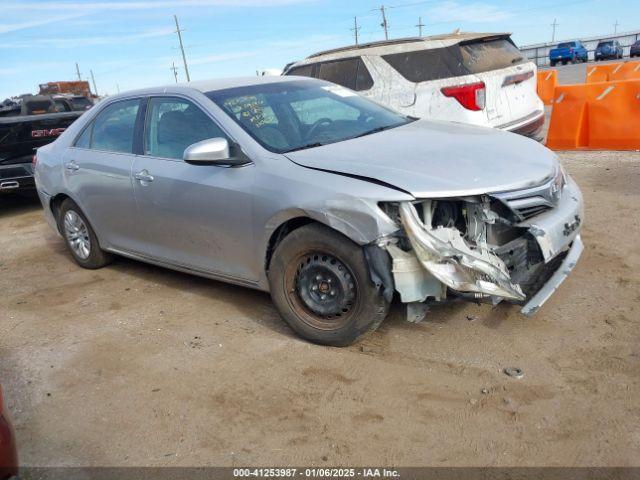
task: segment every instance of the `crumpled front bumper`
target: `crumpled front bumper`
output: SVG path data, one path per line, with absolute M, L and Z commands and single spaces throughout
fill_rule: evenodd
M 545 265 L 554 261 L 558 262 L 558 255 L 565 255 L 554 272 L 550 273 L 543 286 L 528 298 L 524 295 L 520 286 L 512 281 L 509 271 L 503 261 L 485 245 L 469 248 L 456 228 L 428 228 L 420 219 L 414 206 L 408 203 L 399 206 L 403 226 L 418 261 L 430 275 L 455 291 L 474 294 L 477 298 L 490 297 L 496 301 L 507 299 L 525 303 L 521 313 L 528 315 L 534 314 L 567 277 L 575 266 L 583 250 L 583 245 L 579 235 L 584 217 L 582 194 L 573 179 L 567 178 L 567 182 L 555 207 L 515 226 L 528 230 L 537 243 Z

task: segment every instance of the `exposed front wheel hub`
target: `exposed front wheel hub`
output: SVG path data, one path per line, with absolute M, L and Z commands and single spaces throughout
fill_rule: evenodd
M 331 316 L 340 316 L 349 312 L 353 304 L 356 294 L 354 278 L 345 265 L 341 261 L 330 255 L 318 253 L 305 256 L 299 266 L 296 276 L 296 291 L 305 306 L 315 314 L 326 317 Z

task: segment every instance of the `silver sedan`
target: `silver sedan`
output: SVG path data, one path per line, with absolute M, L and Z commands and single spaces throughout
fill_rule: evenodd
M 85 269 L 107 266 L 115 254 L 243 286 L 269 291 L 281 316 L 301 337 L 327 345 L 347 345 L 381 324 L 394 297 L 407 305 L 407 319 L 421 321 L 429 304 L 460 298 L 493 303 L 505 301 L 523 305 L 524 314 L 533 314 L 567 276 L 581 254 L 582 194 L 550 150 L 522 136 L 486 128 L 419 120 L 399 114 L 334 84 L 301 77 L 265 77 L 184 84 L 134 91 L 111 97 L 85 114 L 54 142 L 38 150 L 34 177 L 49 225 L 62 235 L 75 261 Z

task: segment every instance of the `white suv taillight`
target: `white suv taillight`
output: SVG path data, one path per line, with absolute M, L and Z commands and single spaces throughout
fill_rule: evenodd
M 475 83 L 441 88 L 441 92 L 447 97 L 454 98 L 466 109 L 474 111 L 479 111 L 485 109 L 486 99 L 486 86 L 484 82 L 479 82 Z

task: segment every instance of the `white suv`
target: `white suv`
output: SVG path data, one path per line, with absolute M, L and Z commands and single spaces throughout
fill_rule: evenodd
M 515 132 L 540 140 L 544 117 L 544 106 L 537 94 L 537 67 L 521 53 L 507 34 L 455 33 L 444 35 L 369 43 L 317 53 L 304 60 L 286 66 L 284 75 L 297 75 L 323 79 L 341 85 L 408 115 L 416 117 L 488 126 Z

